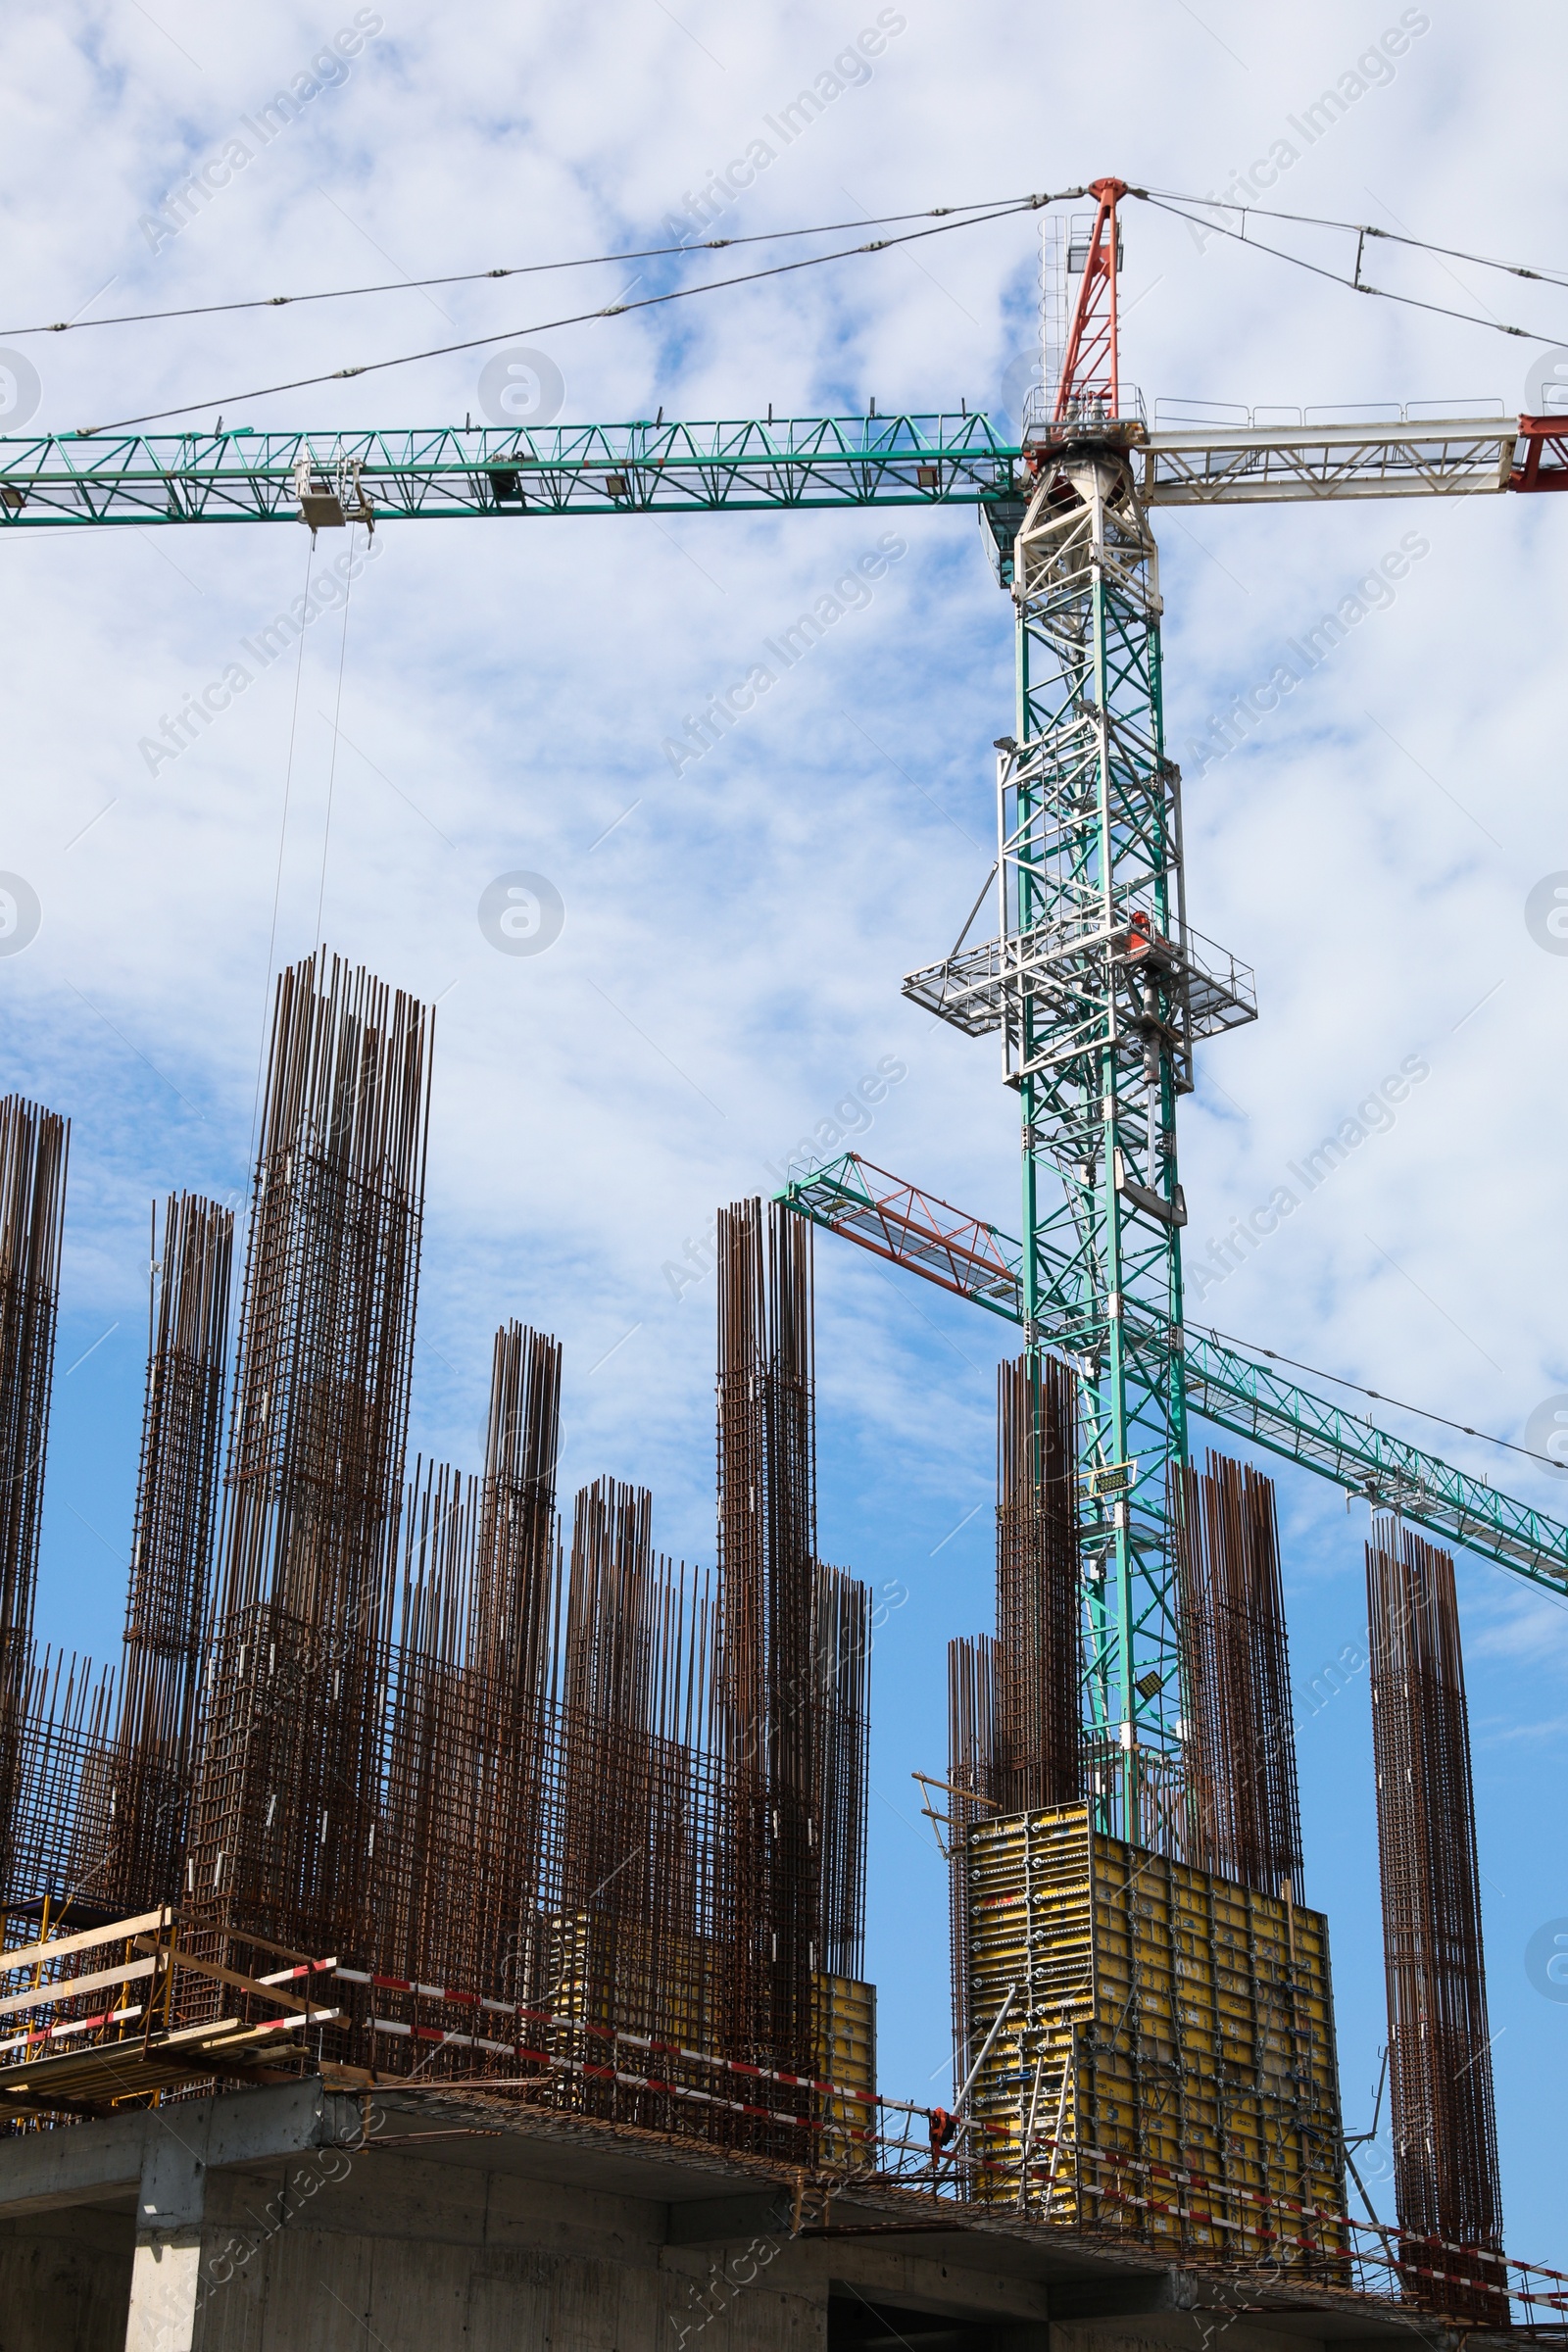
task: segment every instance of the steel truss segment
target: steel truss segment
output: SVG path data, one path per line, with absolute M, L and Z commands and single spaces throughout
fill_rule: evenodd
M 1406 1520 L 1560 1592 L 1568 1588 L 1568 1530 L 1490 1485 L 1282 1377 L 1272 1366 L 1202 1333 L 1187 1332 L 1185 1345 L 1188 1390 L 1195 1412 L 1326 1477 L 1379 1508 L 1393 1509 Z
M 1016 447 L 999 436 L 984 415 L 852 417 L 455 430 L 32 436 L 0 438 L 0 528 L 114 523 L 303 520 L 300 480 L 348 481 L 377 516 L 410 519 L 458 516 L 989 504 L 1015 496 Z
M 1161 1350 L 1182 1349 L 1186 1409 L 1208 1423 L 1309 1469 L 1342 1489 L 1555 1592 L 1568 1591 L 1568 1528 L 1283 1376 L 1267 1358 L 1220 1342 L 1214 1334 L 1125 1316 L 1127 1348 L 1152 1366 Z M 777 1197 L 798 1212 L 1015 1323 L 1024 1323 L 1021 1245 L 1004 1233 L 851 1155 L 791 1184 Z M 1037 1344 L 1093 1359 L 1104 1326 L 1084 1308 L 1094 1283 L 1088 1259 L 1061 1247 L 1059 1222 L 1037 1235 L 1037 1248 L 1053 1268 L 1053 1292 L 1034 1327 Z M 949 1243 L 983 1236 L 970 1253 Z M 1151 1376 L 1146 1393 L 1153 1397 L 1159 1384 Z
M 990 1225 L 850 1152 L 787 1183 L 776 1198 L 794 1211 L 1007 1319 L 1021 1321 L 1021 1246 Z M 1066 1259 L 1057 1263 L 1061 1307 L 1071 1312 Z
M 1152 1255 L 1134 1241 L 1133 1279 L 1157 1283 L 1177 1320 L 1169 1239 L 1184 1217 L 1174 1167 L 1171 1101 L 1192 1086 L 1192 1042 L 1255 1015 L 1251 973 L 1187 932 L 1180 863 L 1179 775 L 1163 757 L 1160 717 L 1156 552 L 1114 425 L 1053 450 L 1020 526 L 1012 569 L 1019 615 L 1021 745 L 1012 746 L 999 776 L 999 936 L 907 976 L 904 993 L 970 1035 L 1002 1033 L 1004 1078 L 1025 1097 L 1026 1227 L 1040 1220 L 1042 1172 L 1062 1178 L 1089 1266 L 1119 1292 L 1118 1246 L 1097 1232 L 1107 1214 L 1157 1236 Z M 1143 1114 L 1124 1132 L 1123 1099 Z M 1101 1199 L 1095 1164 L 1102 1163 L 1107 1191 Z
M 1146 507 L 1500 492 L 1508 488 L 1520 427 L 1517 419 L 1493 417 L 1403 421 L 1388 424 L 1363 421 L 1267 428 L 1196 426 L 1152 432 L 1136 451 L 1139 494 Z
M 1568 490 L 1568 417 L 1560 414 L 1554 416 L 1521 418 L 1514 463 L 1506 486 L 1511 490 L 1525 492 L 1557 492 Z

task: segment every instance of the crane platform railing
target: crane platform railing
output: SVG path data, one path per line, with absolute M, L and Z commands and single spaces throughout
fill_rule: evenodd
M 1018 931 L 966 948 L 906 975 L 901 985 L 904 996 L 971 1037 L 983 1036 L 1018 1019 L 1027 999 L 1053 997 L 1069 1003 L 1084 969 L 1101 962 L 1126 971 L 1154 965 L 1178 982 L 1185 1034 L 1193 1040 L 1206 1039 L 1256 1018 L 1255 975 L 1231 953 L 1186 925 L 1179 940 L 1102 919 L 1098 911 L 1081 919 Z

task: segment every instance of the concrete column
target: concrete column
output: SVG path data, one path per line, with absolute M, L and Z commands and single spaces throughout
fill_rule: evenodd
M 138 2194 L 135 2246 L 124 2352 L 192 2352 L 199 2281 L 205 2182 L 206 2117 L 199 2110 L 176 2108 L 150 2112 Z

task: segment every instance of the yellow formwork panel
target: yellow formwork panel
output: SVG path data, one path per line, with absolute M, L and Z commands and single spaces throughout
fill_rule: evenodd
M 871 2154 L 865 2135 L 876 2129 L 875 2091 L 876 1991 L 872 1984 L 815 1972 L 812 1979 L 814 2071 L 818 2079 L 867 2093 L 866 2100 L 818 2096 L 817 2114 L 825 2127 L 818 2136 L 817 2162 L 838 2168 L 868 2163 Z
M 1200 2259 L 1278 2261 L 1287 2268 L 1334 2274 L 1345 2254 L 1343 2167 L 1327 1929 L 1324 1917 L 1100 1834 L 1081 1805 L 974 1824 L 966 1841 L 970 2000 L 976 2052 L 1004 2013 L 969 2097 L 976 2197 L 1128 2235 Z

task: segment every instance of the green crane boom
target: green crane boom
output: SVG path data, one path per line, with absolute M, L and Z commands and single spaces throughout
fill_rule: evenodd
M 1559 1593 L 1568 1592 L 1568 1528 L 1281 1374 L 1266 1350 L 1250 1351 L 1188 1326 L 1180 1336 L 1185 1397 L 1189 1413 L 1321 1475 L 1340 1488 Z M 1024 1323 L 1022 1245 L 994 1226 L 966 1215 L 851 1154 L 791 1181 L 777 1197 L 798 1213 L 1021 1327 Z M 1056 1261 L 1051 1303 L 1040 1317 L 1041 1341 L 1074 1355 L 1082 1345 L 1083 1327 L 1065 1281 L 1067 1260 Z

